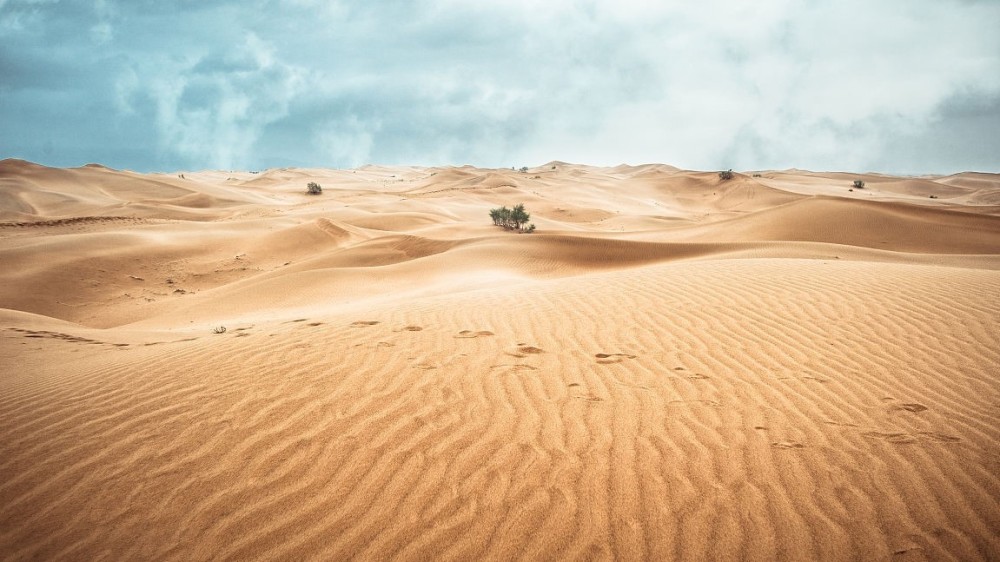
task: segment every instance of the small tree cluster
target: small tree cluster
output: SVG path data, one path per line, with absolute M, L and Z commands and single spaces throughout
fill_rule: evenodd
M 861 180 L 854 180 L 853 183 L 854 188 L 861 189 L 865 187 L 865 182 Z
M 322 193 L 322 187 L 318 183 L 314 182 L 309 182 L 307 185 L 307 194 L 314 195 L 318 195 Z
M 723 180 L 731 180 L 733 177 L 733 173 L 732 169 L 728 169 L 730 170 L 722 171 L 718 172 L 719 177 Z
M 489 214 L 494 224 L 508 230 L 516 230 L 520 232 L 532 232 L 536 229 L 534 224 L 528 224 L 531 215 L 526 211 L 523 204 L 519 204 L 510 209 L 505 206 L 489 210 Z

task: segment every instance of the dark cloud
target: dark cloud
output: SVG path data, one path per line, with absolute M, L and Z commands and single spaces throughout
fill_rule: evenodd
M 955 162 L 961 162 L 961 170 L 998 172 L 1000 146 L 1000 96 L 991 97 L 963 94 L 958 94 L 948 99 L 939 106 L 925 124 L 915 130 L 898 135 L 889 135 L 885 143 L 885 148 L 873 165 L 877 169 L 895 172 L 945 173 L 957 171 Z M 909 162 L 904 169 L 899 162 Z
M 431 0 L 381 2 L 300 0 L 208 1 L 99 0 L 89 3 L 52 0 L 0 0 L 0 156 L 18 156 L 56 165 L 78 165 L 91 160 L 133 169 L 256 168 L 279 165 L 355 166 L 365 163 L 516 165 L 559 159 L 604 164 L 657 161 L 688 167 L 867 169 L 908 172 L 1000 169 L 995 130 L 1000 84 L 1000 5 L 994 2 L 898 0 L 874 4 L 851 0 L 842 3 L 716 0 L 698 3 L 648 3 L 637 0 L 570 2 Z

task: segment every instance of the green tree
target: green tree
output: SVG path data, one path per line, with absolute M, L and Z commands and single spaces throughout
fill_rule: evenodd
M 503 227 L 508 230 L 516 230 L 522 232 L 531 232 L 535 229 L 533 224 L 527 226 L 530 219 L 530 213 L 527 212 L 523 204 L 519 204 L 510 209 L 504 206 L 498 208 L 490 209 L 489 214 L 494 225 Z
M 512 209 L 511 214 L 512 228 L 519 230 L 527 223 L 530 218 L 530 214 L 526 212 L 525 208 L 523 204 L 518 204 Z

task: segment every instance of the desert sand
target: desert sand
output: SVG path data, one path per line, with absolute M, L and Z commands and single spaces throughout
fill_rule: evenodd
M 0 558 L 84 560 L 999 560 L 1000 542 L 1000 175 L 975 173 L 928 177 L 749 170 L 730 179 L 661 165 L 598 167 L 553 162 L 520 172 L 505 169 L 392 167 L 141 174 L 93 165 L 67 170 L 4 159 L 0 174 Z M 524 203 L 538 231 L 522 235 L 491 225 L 489 208 Z M 323 185 L 322 195 L 306 195 L 309 180 Z

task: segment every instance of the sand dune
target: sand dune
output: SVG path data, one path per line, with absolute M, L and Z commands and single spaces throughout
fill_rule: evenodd
M 996 560 L 1000 551 L 1000 175 L 975 173 L 915 178 L 793 170 L 740 173 L 732 180 L 657 164 L 603 168 L 556 162 L 520 171 L 368 166 L 353 170 L 297 169 L 145 175 L 93 165 L 66 170 L 6 159 L 0 168 L 0 559 L 10 559 L 729 560 Z M 539 230 L 528 236 L 491 226 L 488 208 L 524 202 Z M 323 184 L 322 196 L 304 195 L 309 180 Z M 866 188 L 849 192 L 854 178 L 865 179 Z

